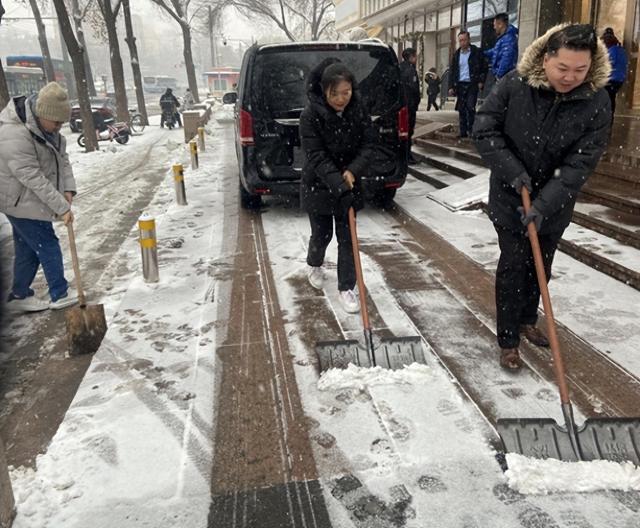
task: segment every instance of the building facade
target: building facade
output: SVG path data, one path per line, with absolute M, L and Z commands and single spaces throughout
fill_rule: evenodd
M 628 79 L 619 96 L 619 113 L 630 112 L 637 113 L 640 109 L 640 76 L 636 73 L 639 66 L 640 16 L 640 0 L 336 0 L 336 27 L 340 32 L 355 27 L 363 27 L 371 37 L 377 37 L 393 46 L 397 53 L 410 46 L 417 49 L 421 57 L 419 67 L 422 73 L 434 66 L 441 75 L 446 70 L 457 45 L 457 34 L 463 27 L 469 31 L 472 43 L 484 48 L 491 47 L 495 40 L 492 24 L 493 17 L 498 13 L 509 13 L 510 22 L 519 28 L 519 48 L 521 53 L 538 36 L 556 24 L 564 22 L 592 23 L 600 34 L 605 27 L 612 27 L 626 49 L 629 60 Z

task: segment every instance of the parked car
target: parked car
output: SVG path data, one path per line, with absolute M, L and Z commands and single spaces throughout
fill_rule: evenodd
M 357 80 L 362 98 L 369 110 L 377 138 L 375 154 L 371 160 L 372 174 L 362 179 L 363 190 L 367 198 L 381 204 L 387 204 L 392 201 L 397 189 L 404 184 L 407 172 L 408 113 L 400 86 L 398 61 L 393 49 L 379 41 L 373 40 L 343 43 L 329 42 L 295 43 L 271 45 L 254 45 L 244 54 L 237 91 L 223 95 L 223 104 L 234 103 L 236 150 L 239 167 L 239 184 L 241 203 L 244 208 L 258 207 L 263 195 L 297 195 L 304 161 L 299 138 L 299 117 L 307 102 L 306 78 L 310 71 L 327 57 L 337 57 L 353 72 Z
M 104 119 L 115 119 L 116 115 L 116 110 L 114 101 L 109 98 L 90 98 L 92 112 L 99 112 Z M 70 127 L 73 132 L 82 132 L 82 120 L 80 112 L 80 107 L 78 101 L 73 101 L 70 118 Z

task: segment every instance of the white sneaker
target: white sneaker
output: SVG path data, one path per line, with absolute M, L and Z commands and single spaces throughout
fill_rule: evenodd
M 353 290 L 348 290 L 344 291 L 340 291 L 339 294 L 340 301 L 343 308 L 347 313 L 356 313 L 360 310 L 360 306 L 359 301 L 357 296 Z
M 7 302 L 7 309 L 16 312 L 37 312 L 49 309 L 49 303 L 36 297 L 35 294 L 21 299 L 13 299 Z
M 325 279 L 324 272 L 323 268 L 319 266 L 308 266 L 308 274 L 307 274 L 310 285 L 314 288 L 319 290 L 323 289 Z
M 78 296 L 76 291 L 69 288 L 66 296 L 61 298 L 54 302 L 53 301 L 48 304 L 51 309 L 62 309 L 74 305 L 78 303 Z

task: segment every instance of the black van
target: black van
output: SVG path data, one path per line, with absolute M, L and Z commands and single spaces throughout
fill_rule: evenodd
M 382 205 L 391 202 L 397 189 L 405 182 L 407 170 L 408 115 L 401 89 L 397 57 L 391 48 L 377 40 L 345 43 L 325 42 L 254 45 L 244 55 L 240 75 L 237 94 L 225 94 L 224 103 L 235 102 L 235 123 L 236 149 L 239 166 L 241 203 L 246 209 L 260 205 L 262 194 L 298 195 L 303 163 L 299 134 L 299 117 L 307 102 L 306 85 L 305 81 L 310 71 L 327 57 L 337 57 L 353 72 L 358 82 L 362 98 L 368 106 L 377 135 L 378 144 L 371 162 L 371 175 L 363 180 L 363 189 L 367 198 Z

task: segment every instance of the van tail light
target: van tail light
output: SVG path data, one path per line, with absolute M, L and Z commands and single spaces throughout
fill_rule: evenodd
M 240 109 L 239 118 L 240 144 L 244 146 L 250 146 L 254 145 L 253 123 L 253 119 L 251 114 L 244 109 Z
M 397 121 L 398 135 L 400 140 L 408 140 L 409 136 L 409 122 L 408 107 L 404 105 L 400 110 L 397 115 Z

